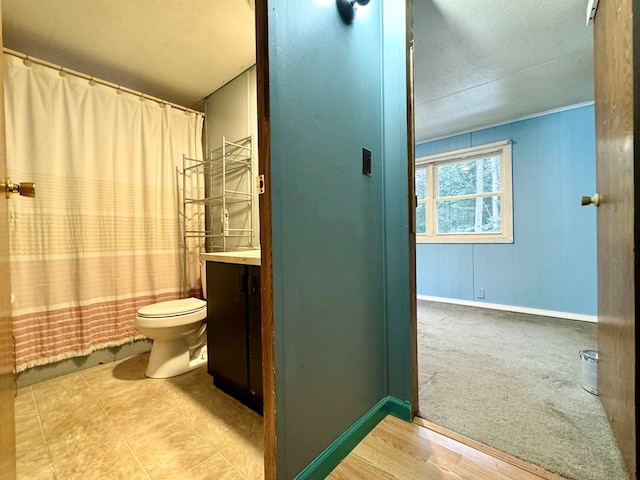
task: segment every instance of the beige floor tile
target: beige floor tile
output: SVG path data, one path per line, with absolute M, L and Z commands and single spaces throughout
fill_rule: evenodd
M 148 354 L 143 354 L 93 368 L 83 371 L 82 376 L 90 387 L 102 389 L 109 388 L 116 390 L 139 382 L 148 380 L 144 373 L 148 362 Z
M 171 479 L 176 478 L 194 466 L 217 453 L 215 449 L 206 442 L 185 422 L 174 413 L 162 413 L 141 424 L 136 425 L 126 436 L 126 441 L 142 465 L 153 480 L 160 479 Z
M 212 385 L 211 378 L 203 368 L 200 372 L 196 372 L 173 378 L 158 387 L 156 391 L 159 397 L 168 402 L 176 413 L 186 421 L 214 447 L 220 450 L 250 434 L 257 423 L 262 424 L 262 417 L 236 401 Z
M 27 471 L 33 468 L 38 469 L 45 467 L 50 466 L 51 462 L 46 443 L 40 428 L 39 422 L 22 423 L 16 424 L 16 457 L 17 465 L 20 470 Z
M 246 480 L 246 477 L 239 473 L 237 469 L 230 464 L 225 458 L 218 454 L 217 454 L 181 476 L 179 480 Z
M 22 469 L 18 468 L 17 473 L 17 480 L 61 480 L 55 476 L 52 466 L 49 466 L 38 470 L 39 469 L 20 470 Z
M 80 444 L 87 441 L 91 441 L 100 439 L 111 440 L 118 438 L 118 433 L 113 422 L 109 418 L 97 399 L 85 397 L 84 401 L 71 405 L 61 404 L 57 410 L 41 414 L 41 420 L 45 438 L 49 445 L 60 442 Z
M 16 398 L 15 407 L 15 422 L 16 436 L 18 437 L 22 434 L 29 434 L 36 432 L 42 436 L 41 431 L 40 422 L 34 400 L 30 391 Z
M 93 441 L 80 445 L 73 443 L 58 442 L 55 447 L 54 460 L 54 468 L 57 478 L 63 480 L 102 480 L 106 479 L 139 480 L 148 480 L 149 478 L 124 441 L 109 442 Z
M 168 402 L 180 402 L 187 400 L 208 405 L 220 400 L 229 401 L 230 397 L 219 390 L 213 385 L 211 376 L 206 373 L 206 368 L 202 367 L 182 375 L 153 382 L 151 386 Z
M 146 354 L 49 380 L 20 390 L 16 399 L 17 441 L 20 480 L 45 479 L 150 479 L 180 478 L 184 480 L 214 478 L 224 480 L 262 479 L 262 442 L 262 417 L 217 389 L 204 367 L 171 379 L 150 379 L 143 376 L 149 358 Z M 227 448 L 227 454 L 243 471 L 230 464 L 229 460 L 216 451 Z M 237 453 L 228 448 L 237 445 Z
M 54 479 L 51 460 L 42 431 L 31 387 L 26 387 L 19 390 L 15 402 L 15 408 L 16 456 L 17 480 L 43 479 Z
M 264 432 L 262 428 L 258 428 L 247 436 L 230 445 L 220 453 L 243 474 L 249 479 L 253 480 L 263 478 L 264 472 Z
M 153 389 L 141 382 L 134 385 L 127 385 L 123 388 L 117 389 L 113 389 L 110 394 L 106 394 L 100 399 L 100 403 L 113 423 L 119 427 L 131 427 L 137 423 L 145 421 L 162 413 L 169 413 L 173 410 L 170 405 L 162 401 L 156 394 Z
M 227 403 L 218 403 L 211 409 L 201 406 L 187 410 L 180 408 L 178 411 L 183 417 L 188 419 L 189 424 L 213 446 L 218 450 L 224 449 L 249 435 L 254 427 L 255 419 L 252 412 L 248 409 L 242 409 L 237 407 L 228 401 Z
M 97 394 L 91 390 L 80 373 L 76 373 L 52 379 L 33 386 L 33 391 L 38 410 L 42 417 L 56 412 L 62 408 L 66 410 L 71 410 L 80 408 L 87 403 L 88 400 L 93 400 L 97 399 Z
M 25 387 L 18 390 L 14 405 L 15 413 L 15 418 L 16 424 L 33 417 L 37 417 L 37 413 L 35 407 L 35 403 L 32 390 L 31 386 Z

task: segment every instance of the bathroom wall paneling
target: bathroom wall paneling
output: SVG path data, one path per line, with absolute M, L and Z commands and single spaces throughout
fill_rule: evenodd
M 223 139 L 234 142 L 248 136 L 252 137 L 254 177 L 258 171 L 258 154 L 256 84 L 256 69 L 253 66 L 208 96 L 205 101 L 206 129 L 206 138 L 207 152 L 221 148 Z M 227 207 L 231 228 L 250 228 L 254 231 L 251 237 L 226 237 L 226 250 L 247 249 L 250 241 L 254 249 L 259 245 L 259 203 L 254 201 L 250 212 L 246 203 L 227 202 Z M 255 178 L 250 178 L 251 185 L 245 183 L 248 177 L 231 169 L 227 176 L 227 188 L 244 191 L 254 188 Z M 220 206 L 211 205 L 211 214 L 207 219 L 207 229 L 215 232 L 219 231 Z M 213 177 L 206 185 L 212 189 L 208 196 L 222 195 L 222 176 L 214 172 Z M 209 239 L 206 251 L 217 251 L 221 245 L 221 239 Z
M 0 192 L 0 273 L 2 277 L 0 281 L 0 422 L 0 471 L 5 479 L 15 479 L 16 471 L 14 401 L 15 388 L 14 379 L 14 363 L 10 297 L 11 293 L 9 267 L 8 201 L 29 201 L 29 199 L 14 198 L 10 200 L 6 199 L 4 192 Z M 4 83 L 0 81 L 0 183 L 5 187 L 6 169 L 4 94 Z M 2 15 L 0 6 L 0 50 L 2 47 Z M 4 78 L 4 64 L 0 61 L 0 78 Z M 13 179 L 17 181 L 29 179 Z

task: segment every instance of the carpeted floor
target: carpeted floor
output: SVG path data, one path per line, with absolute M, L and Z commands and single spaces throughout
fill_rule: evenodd
M 622 480 L 627 478 L 620 456 L 598 397 L 583 390 L 580 385 L 581 363 L 578 352 L 582 348 L 596 349 L 596 324 L 432 302 L 422 301 L 418 302 L 419 399 L 420 417 L 573 480 Z

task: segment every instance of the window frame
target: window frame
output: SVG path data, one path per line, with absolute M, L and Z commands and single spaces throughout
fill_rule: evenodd
M 421 169 L 425 170 L 426 187 L 424 199 L 418 199 L 416 194 L 416 225 L 419 217 L 417 210 L 420 205 L 425 204 L 425 233 L 418 233 L 416 228 L 416 243 L 513 243 L 512 180 L 512 143 L 510 139 L 502 141 L 416 158 L 416 172 Z M 492 192 L 478 194 L 464 195 L 463 197 L 471 198 L 499 196 L 501 205 L 501 232 L 436 233 L 436 211 L 438 184 L 436 170 L 439 165 L 484 158 L 489 156 L 500 156 L 500 191 L 497 196 Z

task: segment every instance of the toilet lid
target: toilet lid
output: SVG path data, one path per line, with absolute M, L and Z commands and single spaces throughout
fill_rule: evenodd
M 165 317 L 188 314 L 206 308 L 206 301 L 192 297 L 190 298 L 160 302 L 143 307 L 138 310 L 138 315 L 142 317 Z

